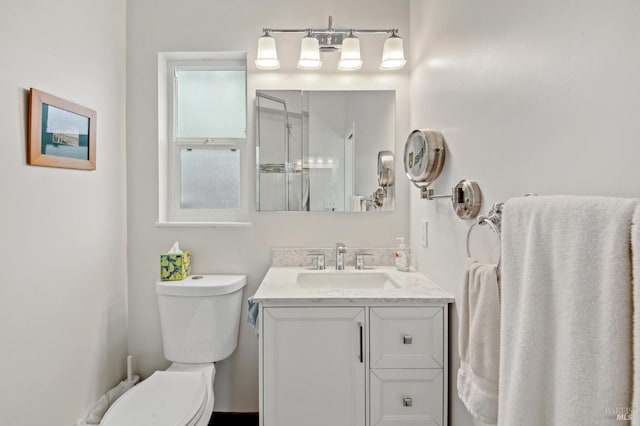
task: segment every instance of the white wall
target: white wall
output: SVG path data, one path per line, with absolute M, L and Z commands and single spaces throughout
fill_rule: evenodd
M 330 247 L 340 240 L 351 246 L 389 247 L 395 243 L 394 237 L 406 234 L 408 229 L 408 186 L 399 187 L 395 212 L 367 214 L 293 212 L 289 213 L 255 212 L 254 173 L 254 155 L 250 155 L 250 216 L 253 226 L 248 228 L 156 228 L 158 207 L 157 120 L 157 51 L 193 51 L 246 50 L 248 58 L 248 103 L 252 106 L 256 89 L 316 89 L 320 90 L 375 89 L 397 90 L 397 152 L 401 149 L 408 128 L 408 70 L 382 74 L 377 72 L 384 36 L 361 36 L 361 43 L 365 65 L 361 73 L 334 73 L 337 57 L 324 57 L 325 72 L 299 73 L 296 67 L 300 36 L 277 36 L 282 68 L 277 72 L 258 72 L 253 64 L 257 42 L 263 27 L 325 26 L 328 15 L 334 15 L 334 26 L 377 27 L 399 27 L 401 35 L 408 36 L 409 10 L 407 1 L 391 2 L 380 0 L 301 2 L 296 0 L 215 2 L 207 0 L 192 0 L 180 2 L 159 2 L 152 0 L 129 0 L 127 4 L 127 120 L 129 283 L 129 350 L 137 357 L 139 370 L 145 376 L 168 365 L 163 356 L 154 283 L 159 277 L 158 257 L 176 240 L 193 251 L 193 268 L 195 273 L 243 273 L 249 275 L 245 296 L 254 294 L 270 263 L 269 247 Z M 215 383 L 216 411 L 258 411 L 258 348 L 255 333 L 245 322 L 247 308 L 243 308 L 239 348 L 229 359 L 219 363 Z M 252 153 L 255 141 L 255 118 L 251 107 L 248 118 L 248 152 Z
M 485 196 L 483 214 L 494 203 L 527 193 L 601 195 L 636 197 L 640 196 L 640 144 L 638 138 L 640 131 L 640 49 L 636 46 L 640 36 L 640 3 L 629 0 L 598 1 L 588 0 L 512 2 L 503 0 L 476 2 L 457 0 L 411 0 L 412 73 L 411 78 L 411 126 L 441 130 L 449 145 L 444 172 L 435 187 L 442 193 L 462 178 L 477 179 Z M 460 298 L 462 281 L 466 231 L 470 224 L 455 217 L 448 201 L 420 201 L 417 189 L 410 189 L 412 245 L 420 270 Z M 455 395 L 455 380 L 458 358 L 454 356 L 451 371 L 452 426 L 471 425 L 471 419 Z M 429 220 L 429 248 L 419 247 L 418 226 L 421 219 Z M 490 242 L 495 236 L 484 227 L 473 237 Z M 457 321 L 451 332 L 457 334 Z
M 2 264 L 0 287 L 0 335 L 3 339 L 0 367 L 0 425 L 72 425 L 95 400 L 124 376 L 127 350 L 125 179 L 125 0 L 61 1 L 33 0 L 3 3 L 0 15 L 0 44 L 2 77 L 0 81 L 0 131 L 3 149 L 0 158 L 0 180 L 3 184 L 3 199 L 0 211 L 0 257 Z M 97 111 L 97 171 L 86 171 L 30 166 L 26 164 L 28 92 L 31 86 Z

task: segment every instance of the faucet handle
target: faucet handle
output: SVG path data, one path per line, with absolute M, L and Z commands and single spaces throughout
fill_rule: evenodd
M 355 269 L 357 270 L 361 270 L 365 269 L 364 258 L 366 256 L 371 256 L 374 254 L 370 253 L 357 253 L 355 256 L 356 262 Z
M 315 257 L 316 259 L 316 265 L 315 269 L 320 270 L 324 270 L 325 268 L 325 258 L 324 254 L 320 253 L 313 253 L 308 255 L 308 257 Z
M 338 242 L 337 244 L 336 242 L 336 247 L 337 253 L 346 253 L 346 249 L 347 249 L 345 244 L 340 242 Z

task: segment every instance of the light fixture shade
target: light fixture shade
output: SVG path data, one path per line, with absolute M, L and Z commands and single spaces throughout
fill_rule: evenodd
M 277 69 L 281 66 L 277 56 L 276 44 L 275 39 L 271 36 L 267 34 L 259 38 L 258 45 L 257 59 L 255 61 L 256 67 L 260 69 Z
M 357 37 L 350 35 L 343 40 L 340 60 L 338 64 L 338 70 L 348 71 L 357 70 L 362 67 L 362 62 L 360 54 L 360 47 L 359 40 Z
M 298 68 L 302 69 L 315 70 L 320 68 L 323 62 L 320 60 L 319 41 L 315 37 L 308 35 L 303 38 L 301 42 L 300 55 L 298 63 Z
M 401 38 L 394 34 L 384 42 L 381 64 L 379 68 L 381 70 L 397 70 L 402 68 L 407 63 L 404 57 L 403 44 L 402 38 Z

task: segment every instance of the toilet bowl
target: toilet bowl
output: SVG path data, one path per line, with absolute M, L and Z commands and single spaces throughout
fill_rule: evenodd
M 178 364 L 173 364 L 168 370 L 155 372 L 148 378 L 133 388 L 115 402 L 110 408 L 100 424 L 104 426 L 173 426 L 177 425 L 192 426 L 204 426 L 208 425 L 213 407 L 214 399 L 212 381 L 215 374 L 215 368 L 213 364 L 204 365 L 187 369 Z
M 245 275 L 199 275 L 181 281 L 156 283 L 160 314 L 164 354 L 173 363 L 166 371 L 156 371 L 145 380 L 122 395 L 108 410 L 100 424 L 105 426 L 207 426 L 213 410 L 214 400 L 213 386 L 215 375 L 214 362 L 227 358 L 235 349 L 237 345 L 242 296 L 242 289 L 246 283 Z

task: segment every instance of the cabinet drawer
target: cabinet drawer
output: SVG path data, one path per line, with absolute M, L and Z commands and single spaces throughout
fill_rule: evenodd
M 371 407 L 370 418 L 372 426 L 439 426 L 443 424 L 443 370 L 439 369 L 378 369 L 370 371 L 370 389 Z
M 439 307 L 377 307 L 370 309 L 370 368 L 443 368 L 443 309 Z

